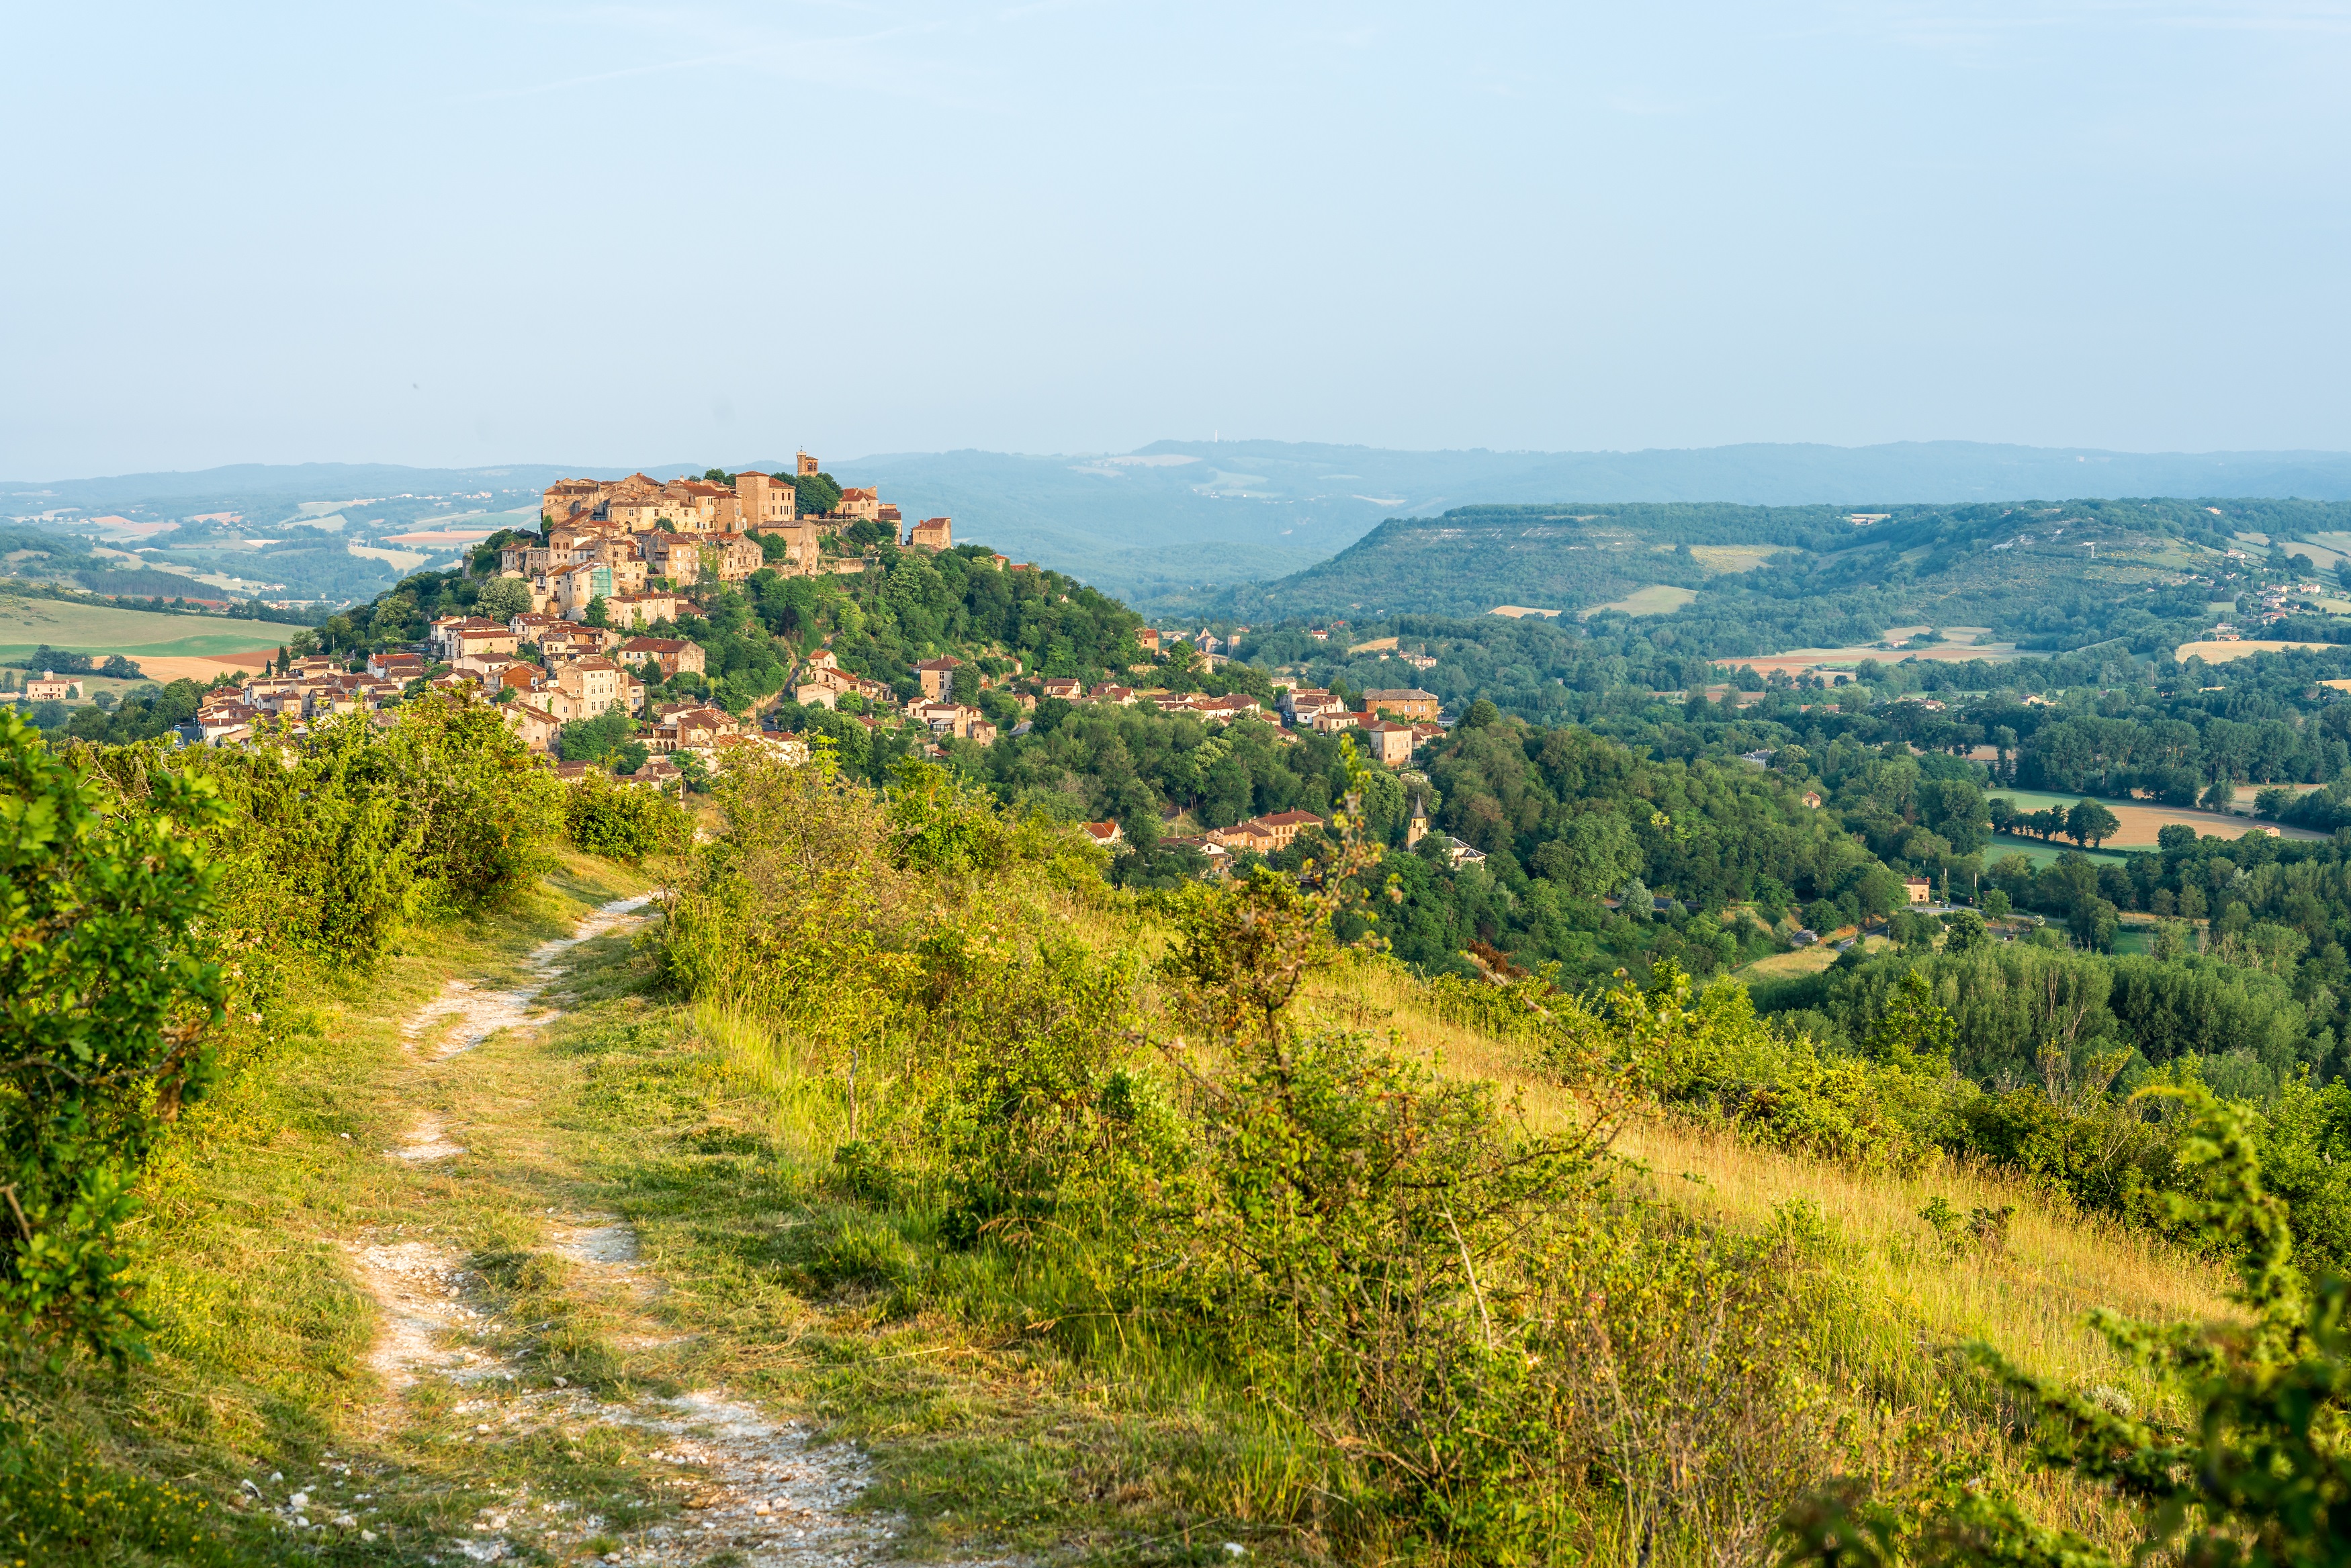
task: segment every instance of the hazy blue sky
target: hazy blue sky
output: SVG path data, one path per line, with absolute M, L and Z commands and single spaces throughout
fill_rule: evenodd
M 623 462 L 946 448 L 1121 450 L 1157 438 L 1225 434 L 1425 447 L 1596 448 L 1959 438 L 2139 449 L 2346 447 L 2351 410 L 2351 4 L 1301 5 L 861 2 L 747 5 L 40 5 L 0 9 L 9 88 L 0 189 L 0 477 L 34 479 L 240 461 Z

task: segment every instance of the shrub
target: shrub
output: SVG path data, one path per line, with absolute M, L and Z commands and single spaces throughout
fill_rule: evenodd
M 217 791 L 183 773 L 155 772 L 140 810 L 109 809 L 104 784 L 75 758 L 55 756 L 13 713 L 0 712 L 0 864 L 6 873 L 0 910 L 0 1144 L 9 1246 L 0 1263 L 0 1304 L 12 1334 L 74 1339 L 117 1360 L 139 1352 L 142 1321 L 132 1303 L 114 1236 L 134 1206 L 131 1189 L 164 1129 L 214 1076 L 205 1040 L 226 992 L 221 969 L 204 955 L 199 929 L 216 906 L 215 875 L 190 834 L 219 814 Z
M 635 865 L 651 855 L 678 852 L 692 841 L 692 822 L 674 797 L 654 788 L 619 785 L 604 775 L 590 774 L 567 786 L 564 800 L 565 823 L 569 842 L 583 851 Z

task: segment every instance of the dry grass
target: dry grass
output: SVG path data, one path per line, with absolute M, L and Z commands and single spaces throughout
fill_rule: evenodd
M 1827 1227 L 1842 1273 L 1852 1284 L 1850 1320 L 1835 1325 L 1839 1356 L 1899 1405 L 1924 1403 L 1942 1376 L 1938 1365 L 1946 1350 L 1970 1340 L 1989 1341 L 2032 1372 L 2088 1385 L 2116 1385 L 2143 1400 L 2156 1390 L 2085 1325 L 2088 1312 L 2100 1305 L 2158 1321 L 2211 1320 L 2230 1314 L 2214 1268 L 2163 1242 L 2076 1210 L 2064 1199 L 2000 1174 L 1948 1163 L 1916 1176 L 1859 1171 L 1746 1146 L 1724 1133 L 1648 1114 L 1628 1122 L 1616 1147 L 1645 1168 L 1644 1189 L 1655 1199 L 1747 1231 L 1762 1228 L 1794 1199 L 1814 1205 Z M 1539 1130 L 1568 1128 L 1590 1114 L 1586 1099 L 1531 1066 L 1522 1049 L 1436 1017 L 1416 981 L 1384 969 L 1351 971 L 1320 1002 L 1326 1012 L 1353 1027 L 1394 1027 L 1409 1048 L 1447 1072 L 1489 1080 L 1517 1098 L 1530 1125 Z M 1961 1210 L 2014 1206 L 2005 1252 L 1948 1256 L 1917 1213 L 1938 1195 Z
M 2255 831 L 2314 841 L 2328 836 L 2304 828 L 2256 824 L 2246 815 L 2138 802 L 2101 800 L 2121 826 L 2107 846 L 2116 848 L 2156 846 L 2160 828 L 2176 824 L 2192 826 L 2199 834 L 2235 839 Z M 2020 809 L 2069 808 L 2085 795 L 2028 790 L 2002 789 L 1995 793 L 2014 802 Z
M 2175 651 L 2176 659 L 2183 663 L 2192 657 L 2201 658 L 2208 665 L 2231 661 L 2259 653 L 2302 649 L 2322 651 L 2338 645 L 2313 641 L 2262 639 L 2246 639 L 2231 641 L 2198 640 L 2180 644 Z

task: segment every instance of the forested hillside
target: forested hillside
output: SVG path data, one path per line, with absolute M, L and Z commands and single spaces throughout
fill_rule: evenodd
M 2208 601 L 2237 597 L 2260 566 L 2286 563 L 2266 545 L 2244 545 L 2240 533 L 2279 541 L 2351 527 L 2351 503 L 2231 501 L 2083 501 L 1993 505 L 1772 508 L 1684 505 L 1571 505 L 1461 508 L 1436 518 L 1392 520 L 1329 561 L 1286 579 L 1234 592 L 1221 608 L 1241 621 L 1302 616 L 1476 615 L 1507 605 L 1584 613 L 1646 587 L 1687 588 L 1696 597 L 1655 624 L 1691 649 L 1715 658 L 1871 642 L 1894 625 L 1971 626 L 2022 646 L 2056 649 L 2121 637 L 2139 654 L 2190 639 L 2211 622 Z

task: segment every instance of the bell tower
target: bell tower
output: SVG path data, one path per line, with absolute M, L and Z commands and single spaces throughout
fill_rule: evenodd
M 1413 801 L 1405 835 L 1405 846 L 1407 849 L 1414 847 L 1428 833 L 1428 824 L 1425 808 L 1425 795 L 1416 792 Z

